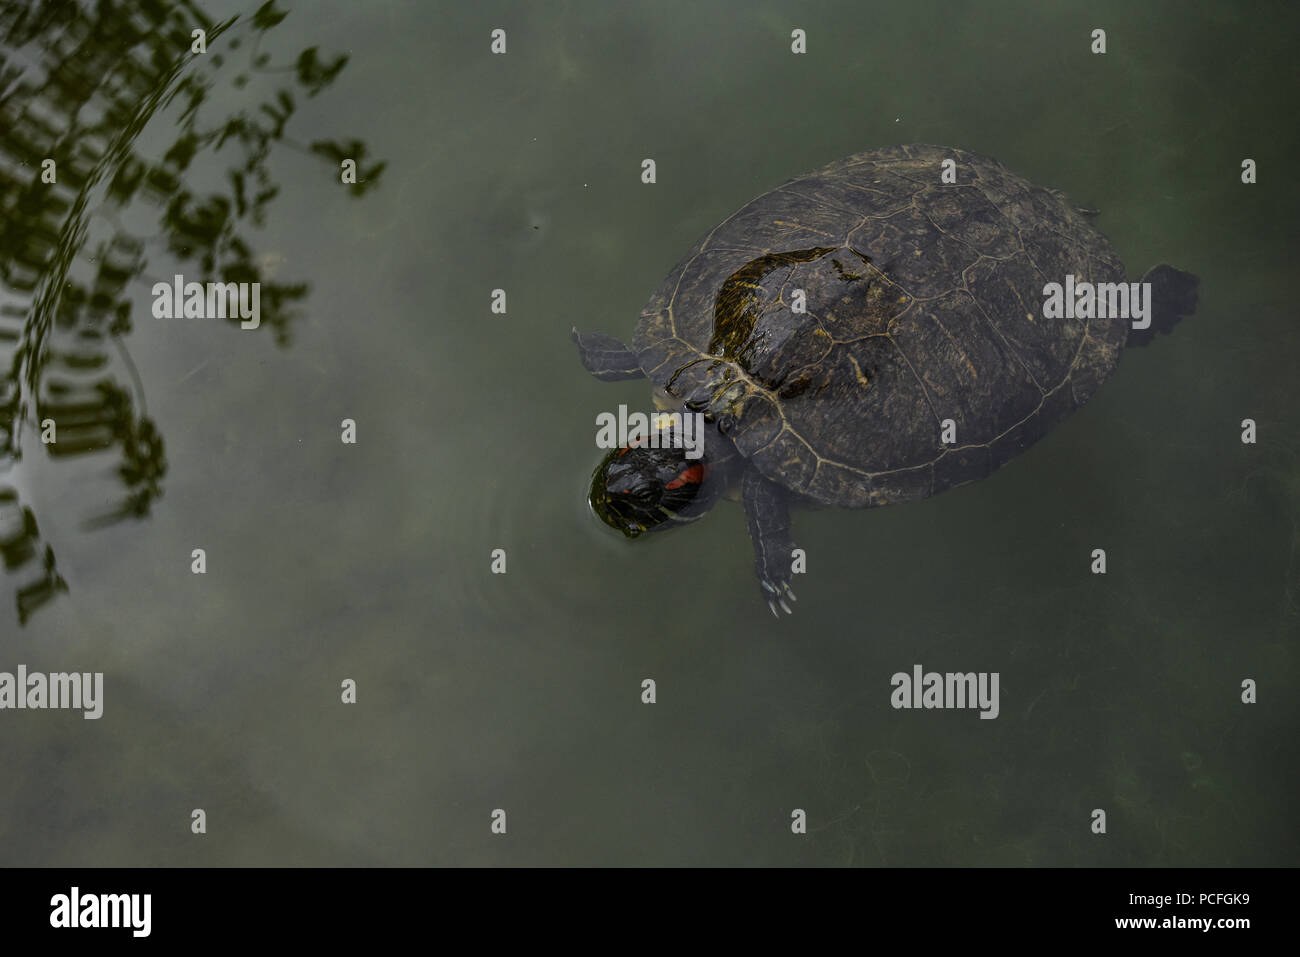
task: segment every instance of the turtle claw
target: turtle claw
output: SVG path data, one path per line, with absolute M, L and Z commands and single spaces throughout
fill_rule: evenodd
M 760 584 L 764 590 L 768 607 L 777 619 L 781 618 L 778 608 L 788 615 L 792 614 L 792 610 L 786 602 L 786 597 L 796 600 L 787 583 L 782 582 L 779 586 L 767 580 L 760 580 Z

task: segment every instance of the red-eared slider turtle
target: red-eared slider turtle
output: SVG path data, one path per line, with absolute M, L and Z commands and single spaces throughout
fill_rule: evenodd
M 640 316 L 631 348 L 606 333 L 573 333 L 585 368 L 602 380 L 648 377 L 662 401 L 706 416 L 703 458 L 692 458 L 681 442 L 639 441 L 611 451 L 595 471 L 589 501 L 603 521 L 630 536 L 698 519 L 729 487 L 740 487 L 764 599 L 788 611 L 792 549 L 789 509 L 792 502 L 858 508 L 915 500 L 986 476 L 1081 406 L 1113 370 L 1126 343 L 1143 343 L 1195 309 L 1197 278 L 1165 265 L 1147 272 L 1149 327 L 1139 332 L 1117 306 L 1120 285 L 1061 309 L 1044 308 L 1048 284 L 1060 284 L 1068 296 L 1090 284 L 1126 284 L 1125 269 L 1108 241 L 1060 191 L 1036 186 L 993 159 L 958 149 L 913 144 L 859 153 L 792 180 L 750 202 L 702 237 L 656 290 Z

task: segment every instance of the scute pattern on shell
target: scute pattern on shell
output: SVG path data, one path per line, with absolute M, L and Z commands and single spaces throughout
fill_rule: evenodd
M 992 159 L 959 149 L 919 145 L 887 148 L 851 156 L 790 181 L 750 202 L 701 238 L 656 291 L 642 314 L 633 343 L 643 368 L 656 385 L 681 398 L 702 381 L 709 356 L 724 352 L 753 386 L 731 439 L 765 475 L 804 496 L 828 504 L 859 508 L 919 498 L 984 476 L 1036 440 L 1090 397 L 1115 367 L 1129 327 L 1125 319 L 1048 319 L 1043 316 L 1043 286 L 1073 273 L 1077 281 L 1125 282 L 1124 268 L 1105 237 L 1058 192 L 1034 185 Z M 749 311 L 719 307 L 719 295 L 731 277 L 763 256 L 781 264 L 756 279 L 753 267 L 741 274 L 752 291 Z M 940 444 L 940 423 L 949 418 L 956 424 L 956 445 Z M 956 161 L 957 185 L 941 183 L 944 159 Z M 795 261 L 770 255 L 821 249 L 835 251 Z M 790 309 L 796 288 L 807 294 L 806 314 Z

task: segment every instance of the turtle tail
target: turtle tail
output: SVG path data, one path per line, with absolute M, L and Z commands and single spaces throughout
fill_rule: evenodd
M 1151 294 L 1149 300 L 1151 313 L 1149 326 L 1142 329 L 1130 328 L 1127 341 L 1128 346 L 1141 346 L 1149 344 L 1158 333 L 1167 334 L 1184 318 L 1194 312 L 1197 306 L 1199 278 L 1192 274 L 1163 264 L 1152 268 L 1142 278 L 1142 283 L 1150 283 Z

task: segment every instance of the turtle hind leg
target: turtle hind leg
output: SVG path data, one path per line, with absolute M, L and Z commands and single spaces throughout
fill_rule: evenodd
M 785 599 L 796 600 L 789 583 L 793 545 L 790 535 L 790 497 L 787 490 L 763 476 L 755 466 L 750 464 L 742 477 L 741 497 L 754 550 L 756 571 L 762 596 L 775 617 L 780 618 L 778 607 L 790 615 L 791 610 Z
M 575 327 L 571 333 L 571 338 L 578 346 L 580 359 L 585 368 L 594 376 L 603 381 L 613 381 L 642 378 L 644 374 L 634 352 L 617 338 L 601 332 L 580 333 Z
M 1143 329 L 1130 328 L 1127 344 L 1131 346 L 1146 345 L 1154 339 L 1157 332 L 1167 334 L 1184 318 L 1195 311 L 1197 304 L 1199 279 L 1193 274 L 1162 264 L 1152 268 L 1142 277 L 1141 282 L 1150 283 L 1151 293 L 1148 304 L 1151 313 L 1149 325 Z

